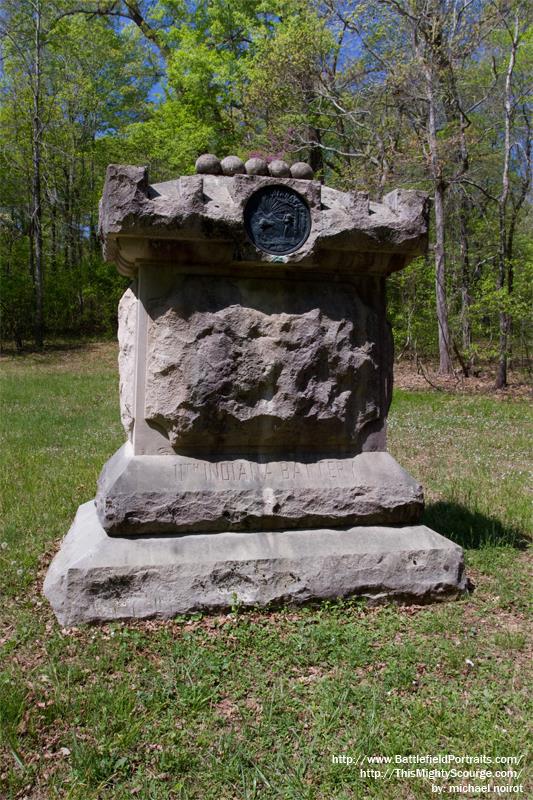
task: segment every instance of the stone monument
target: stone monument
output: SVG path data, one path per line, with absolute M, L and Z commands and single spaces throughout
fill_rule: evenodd
M 386 279 L 427 247 L 427 196 L 421 192 L 396 190 L 375 204 L 363 192 L 339 192 L 316 182 L 308 165 L 271 162 L 205 155 L 197 160 L 197 174 L 150 186 L 146 168 L 112 165 L 108 169 L 99 215 L 105 258 L 133 280 L 119 306 L 120 406 L 128 442 L 103 466 L 95 501 L 82 505 L 46 577 L 44 590 L 62 624 L 131 617 L 167 616 L 199 610 L 353 595 L 423 601 L 456 595 L 466 589 L 462 549 L 419 523 L 423 507 L 423 488 L 386 452 L 386 420 L 392 392 L 393 343 L 386 315 Z

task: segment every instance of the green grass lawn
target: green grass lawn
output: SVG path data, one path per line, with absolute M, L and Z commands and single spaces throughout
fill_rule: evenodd
M 94 345 L 76 350 L 2 360 L 2 531 L 0 535 L 0 562 L 3 595 L 0 613 L 0 798 L 148 799 L 157 798 L 320 800 L 434 798 L 430 779 L 365 776 L 356 764 L 334 763 L 335 756 L 443 754 L 521 757 L 519 777 L 491 782 L 524 786 L 521 797 L 532 797 L 533 787 L 527 773 L 528 725 L 532 720 L 531 627 L 528 605 L 531 595 L 531 561 L 523 545 L 531 529 L 531 498 L 528 493 L 533 420 L 527 401 L 435 392 L 396 392 L 390 418 L 390 448 L 394 456 L 425 485 L 428 502 L 424 522 L 467 548 L 467 566 L 476 590 L 460 601 L 424 607 L 367 607 L 357 600 L 269 612 L 234 610 L 232 614 L 61 630 L 40 591 L 45 571 L 79 504 L 94 496 L 96 478 L 103 463 L 124 440 L 118 416 L 118 390 L 114 346 Z

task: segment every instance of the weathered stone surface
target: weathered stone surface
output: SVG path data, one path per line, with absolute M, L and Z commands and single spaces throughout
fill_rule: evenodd
M 288 164 L 284 161 L 280 159 L 272 160 L 268 165 L 268 169 L 269 173 L 272 177 L 279 178 L 288 178 L 290 175 L 290 168 Z
M 290 166 L 290 173 L 291 177 L 298 179 L 312 180 L 314 176 L 314 172 L 310 165 L 304 162 L 296 162 Z
M 268 165 L 265 159 L 258 158 L 253 157 L 247 160 L 245 164 L 245 168 L 248 175 L 268 176 Z
M 202 609 L 221 609 L 238 602 L 251 605 L 353 595 L 423 601 L 457 595 L 466 589 L 461 549 L 423 526 L 416 526 L 423 508 L 422 488 L 386 452 L 386 418 L 392 391 L 392 340 L 385 312 L 385 277 L 424 250 L 427 242 L 427 197 L 419 192 L 394 191 L 376 205 L 363 193 L 334 191 L 313 180 L 306 165 L 272 162 L 269 177 L 260 176 L 266 165 L 206 154 L 197 161 L 197 174 L 149 186 L 145 168 L 110 166 L 101 203 L 100 229 L 106 257 L 135 280 L 120 302 L 119 316 L 121 417 L 129 440 L 106 464 L 100 476 L 96 502 L 83 505 L 47 575 L 44 590 L 62 624 L 131 617 L 166 616 Z
M 393 208 L 371 205 L 366 194 L 334 192 L 313 181 L 283 179 L 283 185 L 300 194 L 312 217 L 313 247 L 301 262 L 282 257 L 283 272 L 257 270 L 262 257 L 256 250 L 250 267 L 241 269 L 237 256 L 243 231 L 243 213 L 252 194 L 278 186 L 273 178 L 199 175 L 147 187 L 145 208 L 136 211 L 146 251 L 142 251 L 138 286 L 124 299 L 120 317 L 122 418 L 129 434 L 134 427 L 133 452 L 149 461 L 124 467 L 117 456 L 102 472 L 97 499 L 100 517 L 107 531 L 128 533 L 275 529 L 360 524 L 404 524 L 418 521 L 423 502 L 421 490 L 387 455 L 373 482 L 359 470 L 333 484 L 308 472 L 304 481 L 295 472 L 328 460 L 334 471 L 342 461 L 367 453 L 386 450 L 386 419 L 392 386 L 392 341 L 385 315 L 384 275 L 395 257 L 399 235 L 424 235 L 424 198 L 416 193 L 390 195 Z M 219 485 L 206 476 L 205 483 L 185 486 L 149 469 L 148 462 L 164 453 L 169 468 L 182 470 L 182 458 L 195 457 L 194 469 L 214 468 Z M 335 238 L 338 258 L 350 261 L 362 243 L 375 237 L 376 257 L 362 253 L 378 274 L 349 275 L 330 261 L 329 237 Z M 260 481 L 245 472 L 266 463 L 282 464 L 295 470 L 293 482 L 277 484 L 272 474 Z M 183 235 L 175 249 L 156 237 L 172 220 L 172 233 Z M 137 239 L 119 231 L 113 218 L 115 242 L 135 250 Z M 136 302 L 137 328 L 131 327 L 128 310 Z M 236 482 L 227 477 L 237 466 L 245 475 Z M 133 372 L 128 354 L 136 351 L 137 371 Z M 228 232 L 233 256 L 226 262 Z M 139 175 L 125 175 L 124 182 L 140 181 Z M 387 219 L 385 241 L 378 232 Z M 226 478 L 215 470 L 227 469 Z
M 195 161 L 195 168 L 197 173 L 202 174 L 219 175 L 222 171 L 221 163 L 218 157 L 213 154 L 203 154 Z
M 321 457 L 293 460 L 288 457 L 223 457 L 207 454 L 203 457 L 175 456 L 135 456 L 129 442 L 107 462 L 99 478 L 96 502 L 100 520 L 107 532 L 113 535 L 234 530 L 239 531 L 272 530 L 369 524 L 411 524 L 419 521 L 423 508 L 423 488 L 386 452 L 369 452 L 353 457 Z
M 221 165 L 222 173 L 226 176 L 233 176 L 237 174 L 245 174 L 246 172 L 245 165 L 243 161 L 236 156 L 228 156 L 221 160 Z
M 381 341 L 385 334 L 375 309 L 365 304 L 350 284 L 225 278 L 213 276 L 175 276 L 167 292 L 162 282 L 148 308 L 150 319 L 146 363 L 145 418 L 165 431 L 173 448 L 200 444 L 206 447 L 251 446 L 306 450 L 336 446 L 358 449 L 365 427 L 386 415 L 381 388 L 383 369 L 390 370 L 390 354 Z
M 202 610 L 223 610 L 238 603 L 244 606 L 262 606 L 278 603 L 302 603 L 313 598 L 335 598 L 360 595 L 375 602 L 387 599 L 419 603 L 456 597 L 466 590 L 462 549 L 425 526 L 397 528 L 377 527 L 357 527 L 345 530 L 307 530 L 250 534 L 226 533 L 170 537 L 110 538 L 97 521 L 94 503 L 81 505 L 75 520 L 46 576 L 44 591 L 62 625 L 126 618 L 166 617 Z
M 372 203 L 361 193 L 336 191 L 313 180 L 283 179 L 283 184 L 299 192 L 309 205 L 312 221 L 310 235 L 298 250 L 281 258 L 258 250 L 248 239 L 242 223 L 243 208 L 252 194 L 263 186 L 275 184 L 281 179 L 250 174 L 230 176 L 200 174 L 149 186 L 146 169 L 111 165 L 108 170 L 101 206 L 100 234 L 104 242 L 104 256 L 115 263 L 123 274 L 135 275 L 139 263 L 156 263 L 164 259 L 177 267 L 181 264 L 203 264 L 241 270 L 251 264 L 280 263 L 303 270 L 350 274 L 386 274 L 403 268 L 411 259 L 426 250 L 428 204 L 427 195 L 421 192 L 403 190 L 390 193 L 381 203 Z
M 116 242 L 112 240 L 108 241 L 107 236 L 110 231 L 121 229 L 126 218 L 134 218 L 143 213 L 149 190 L 147 169 L 143 167 L 109 165 L 106 174 L 106 180 L 102 197 L 99 206 L 99 236 L 102 242 L 104 259 L 113 261 L 117 255 L 117 249 Z
M 135 415 L 134 401 L 135 387 L 135 348 L 136 340 L 138 301 L 135 284 L 123 294 L 119 303 L 118 312 L 119 369 L 119 389 L 121 422 L 130 441 L 132 437 Z

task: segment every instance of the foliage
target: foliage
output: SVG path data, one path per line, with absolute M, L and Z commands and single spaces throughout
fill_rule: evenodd
M 531 269 L 531 132 L 528 103 L 528 79 L 533 64 L 531 10 L 525 2 L 384 0 L 380 3 L 306 0 L 162 0 L 136 3 L 57 0 L 53 3 L 7 0 L 0 21 L 3 36 L 0 129 L 4 145 L 0 153 L 0 218 L 1 338 L 21 345 L 33 334 L 40 279 L 48 334 L 109 333 L 114 326 L 114 303 L 125 282 L 101 263 L 97 233 L 97 206 L 107 162 L 148 163 L 153 181 L 191 172 L 201 151 L 309 160 L 321 181 L 345 190 L 365 190 L 378 199 L 394 187 L 419 188 L 442 195 L 443 276 L 451 345 L 471 370 L 480 356 L 501 357 L 502 347 L 515 358 L 528 358 Z M 434 267 L 429 256 L 391 279 L 391 315 L 400 347 L 429 357 L 437 351 Z M 40 147 L 42 274 L 36 260 L 35 197 L 35 147 Z M 39 125 L 34 126 L 36 9 L 41 9 L 43 33 L 40 64 Z M 428 85 L 434 93 L 435 141 L 428 134 Z M 508 73 L 515 27 L 517 44 L 510 81 L 511 107 L 505 112 Z M 507 150 L 509 190 L 501 200 Z M 510 340 L 501 345 L 502 322 Z
M 41 192 L 45 312 L 49 333 L 107 333 L 113 329 L 117 291 L 125 283 L 110 272 L 104 279 L 97 235 L 97 208 L 106 166 L 113 154 L 112 139 L 117 132 L 144 114 L 151 78 L 142 76 L 151 70 L 139 35 L 129 28 L 119 33 L 103 20 L 92 21 L 85 17 L 71 16 L 56 21 L 47 18 L 44 23 L 49 29 L 44 47 L 45 57 L 41 71 L 41 128 L 39 136 L 41 149 Z M 0 156 L 2 231 L 0 241 L 2 297 L 2 338 L 16 338 L 19 343 L 30 334 L 33 326 L 33 297 L 36 281 L 33 254 L 31 176 L 35 150 L 32 144 L 33 80 L 26 64 L 33 19 L 30 8 L 18 7 L 4 23 L 15 32 L 4 40 L 4 71 L 1 78 L 2 106 L 0 113 L 0 130 L 4 146 Z M 20 48 L 29 44 L 23 58 Z

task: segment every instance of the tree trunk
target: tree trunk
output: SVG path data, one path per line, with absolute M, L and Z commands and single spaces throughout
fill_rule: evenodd
M 89 239 L 92 252 L 99 252 L 100 244 L 98 240 L 97 227 L 97 219 L 94 211 L 95 207 L 92 203 L 89 218 Z M 95 186 L 95 136 L 93 133 L 91 141 L 89 180 L 89 190 L 92 198 Z
M 35 281 L 35 308 L 34 331 L 35 344 L 39 348 L 43 348 L 44 336 L 44 302 L 43 269 L 42 205 L 41 172 L 41 137 L 42 133 L 41 110 L 41 59 L 42 51 L 41 28 L 41 1 L 37 0 L 35 4 L 35 26 L 33 76 L 33 105 L 32 128 L 32 211 L 31 218 L 33 253 L 33 269 Z
M 445 237 L 444 198 L 445 188 L 442 180 L 435 181 L 434 203 L 435 225 L 435 277 L 438 332 L 439 358 L 439 374 L 450 374 L 454 371 L 450 355 L 450 341 L 446 290 L 445 253 Z
M 310 142 L 311 142 L 309 153 L 309 164 L 313 170 L 317 179 L 323 176 L 324 165 L 322 148 L 319 146 L 321 142 L 320 131 L 312 126 L 309 126 L 308 133 Z
M 470 263 L 468 226 L 469 206 L 465 193 L 461 192 L 459 210 L 459 228 L 461 271 L 461 318 L 463 350 L 467 353 L 466 369 L 469 374 L 472 362 L 470 351 L 472 344 L 472 335 L 470 319 L 470 307 L 471 303 L 470 288 Z M 456 109 L 459 119 L 460 143 L 460 176 L 464 177 L 469 169 L 469 158 L 466 134 L 468 122 L 460 103 L 455 80 L 455 76 L 452 71 L 451 76 Z
M 499 314 L 499 353 L 497 374 L 496 381 L 496 388 L 503 388 L 507 386 L 508 382 L 508 376 L 507 372 L 508 362 L 508 338 L 510 322 L 510 315 L 502 308 Z M 503 293 L 506 282 L 506 272 L 507 256 L 505 242 L 505 206 L 499 208 L 499 228 L 500 242 L 498 264 L 498 276 L 497 287 L 499 291 Z
M 461 262 L 461 312 L 462 342 L 463 350 L 468 354 L 472 344 L 472 334 L 470 320 L 470 307 L 471 303 L 470 286 L 470 267 L 469 244 L 467 223 L 468 213 L 466 198 L 463 195 L 460 200 L 459 219 L 460 252 Z M 471 356 L 466 356 L 469 360 Z
M 434 190 L 435 245 L 434 249 L 435 269 L 436 305 L 438 326 L 439 374 L 450 374 L 454 371 L 450 354 L 450 340 L 446 288 L 445 235 L 445 214 L 444 205 L 446 185 L 443 179 L 438 150 L 436 115 L 436 104 L 434 86 L 434 76 L 431 66 L 427 65 L 425 69 L 428 105 L 428 142 L 430 154 L 430 164 Z
M 513 112 L 512 101 L 512 81 L 519 39 L 519 29 L 518 16 L 515 16 L 514 30 L 511 39 L 511 49 L 506 74 L 504 97 L 504 160 L 502 174 L 502 187 L 498 202 L 499 235 L 497 288 L 503 294 L 506 288 L 510 257 L 508 250 L 508 245 L 506 217 L 510 186 L 509 174 L 510 170 L 511 142 L 511 129 Z M 499 316 L 499 353 L 496 383 L 496 388 L 505 388 L 508 383 L 508 352 L 509 334 L 512 322 L 511 316 L 507 311 L 502 301 Z
M 54 197 L 51 202 L 50 217 L 50 253 L 49 268 L 50 274 L 57 270 L 57 205 Z

